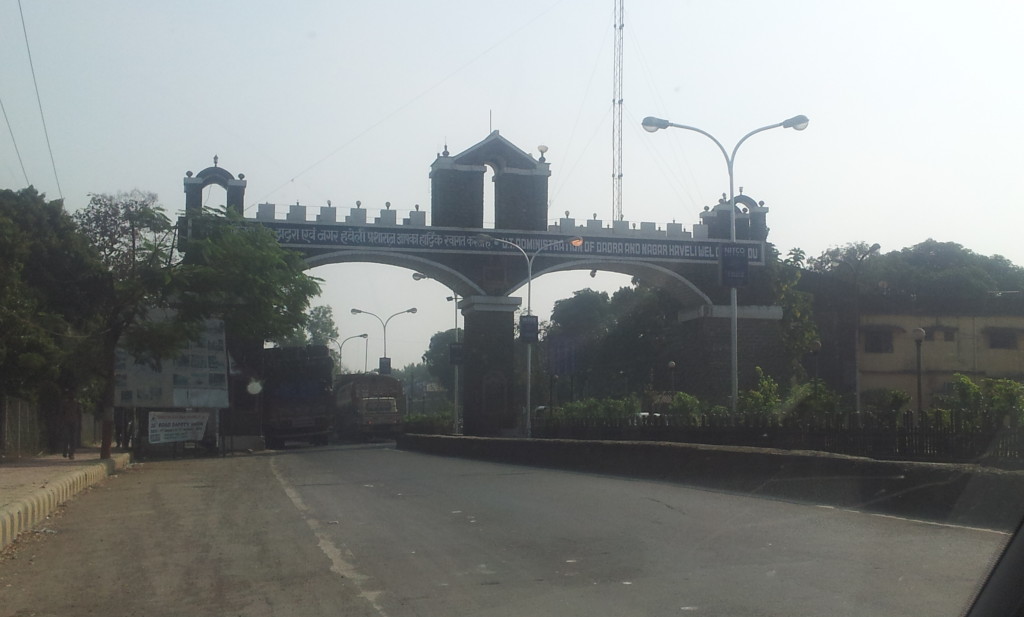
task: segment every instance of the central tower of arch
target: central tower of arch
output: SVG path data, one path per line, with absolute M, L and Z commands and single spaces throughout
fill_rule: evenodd
M 451 156 L 447 150 L 440 154 L 432 165 L 430 174 L 432 193 L 432 226 L 482 229 L 484 221 L 484 188 L 485 166 L 489 165 L 493 169 L 495 229 L 542 231 L 547 230 L 548 179 L 551 174 L 549 165 L 543 155 L 537 160 L 511 143 L 495 130 L 483 140 L 456 156 Z

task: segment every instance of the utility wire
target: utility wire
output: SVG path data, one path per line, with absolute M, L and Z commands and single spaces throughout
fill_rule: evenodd
M 471 59 L 465 62 L 440 80 L 420 92 L 400 106 L 358 132 L 329 153 L 292 176 L 289 180 L 283 183 L 265 195 L 264 200 L 294 181 L 320 165 L 365 135 L 387 122 L 470 66 L 554 9 L 563 1 L 559 0 L 545 8 L 539 13 L 509 32 Z
M 0 101 L 0 111 L 2 111 L 3 115 L 9 131 L 15 151 L 25 179 L 26 187 L 31 185 L 16 141 L 15 136 L 4 106 L 1 98 Z
M 20 13 L 27 53 L 39 110 L 43 126 L 44 134 L 59 195 L 62 201 L 64 199 L 57 171 L 47 128 L 37 81 L 29 41 L 21 0 L 18 0 L 19 13 Z

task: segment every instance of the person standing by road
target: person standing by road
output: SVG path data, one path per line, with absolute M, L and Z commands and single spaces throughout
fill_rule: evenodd
M 64 457 L 74 461 L 75 455 L 75 451 L 79 438 L 79 428 L 81 417 L 81 408 L 72 391 L 65 391 L 61 399 L 60 407 L 61 421 L 61 441 L 62 453 Z

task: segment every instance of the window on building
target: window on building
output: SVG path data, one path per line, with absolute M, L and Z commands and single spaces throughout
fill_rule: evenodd
M 947 327 L 940 326 L 938 327 L 928 327 L 924 328 L 926 333 L 924 341 L 934 341 L 955 342 L 955 329 Z
M 989 332 L 989 346 L 993 349 L 1017 349 L 1017 336 L 1015 332 L 1010 330 L 993 330 Z
M 865 353 L 893 353 L 893 333 L 887 330 L 885 331 L 865 331 L 864 348 Z

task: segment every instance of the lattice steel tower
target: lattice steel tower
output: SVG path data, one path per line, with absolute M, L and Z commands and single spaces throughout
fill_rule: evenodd
M 623 97 L 623 56 L 624 0 L 614 0 L 615 35 L 613 69 L 613 117 L 612 140 L 613 158 L 612 181 L 612 209 L 612 218 L 617 221 L 623 219 L 622 206 L 623 153 L 622 149 Z

